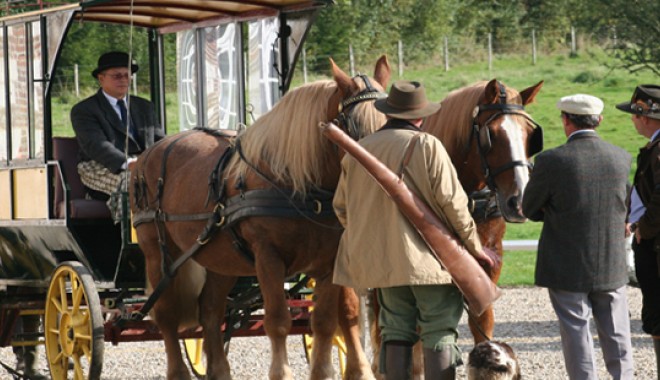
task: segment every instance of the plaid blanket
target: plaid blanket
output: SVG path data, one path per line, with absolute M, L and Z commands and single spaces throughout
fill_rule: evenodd
M 89 188 L 109 195 L 110 197 L 106 203 L 110 209 L 114 222 L 118 224 L 121 219 L 121 193 L 125 186 L 125 181 L 130 175 L 129 171 L 123 171 L 117 174 L 112 172 L 96 161 L 83 161 L 76 166 L 82 183 Z

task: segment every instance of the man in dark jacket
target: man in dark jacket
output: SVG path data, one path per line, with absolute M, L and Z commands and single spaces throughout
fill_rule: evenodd
M 562 98 L 558 103 L 567 142 L 563 145 L 539 154 L 523 197 L 523 212 L 531 220 L 544 222 L 539 244 L 535 276 L 536 285 L 548 288 L 550 299 L 559 321 L 561 339 L 566 368 L 570 379 L 593 380 L 598 378 L 592 338 L 589 326 L 591 314 L 595 320 L 606 366 L 613 379 L 632 379 L 634 375 L 626 285 L 628 281 L 625 262 L 626 204 L 631 156 L 624 150 L 602 140 L 594 130 L 602 120 L 603 101 L 590 95 L 578 94 Z
M 619 110 L 632 114 L 632 121 L 639 134 L 649 139 L 649 143 L 641 149 L 637 158 L 637 167 L 631 199 L 629 221 L 631 225 L 631 230 L 635 235 L 632 246 L 634 251 L 636 275 L 642 294 L 642 313 L 643 331 L 651 335 L 653 339 L 659 378 L 660 376 L 660 232 L 660 86 L 654 85 L 640 85 L 636 89 L 630 102 L 621 103 L 616 106 Z
M 132 62 L 129 66 L 129 55 L 122 52 L 108 52 L 99 57 L 97 68 L 91 74 L 98 80 L 100 88 L 96 94 L 76 104 L 71 111 L 71 121 L 80 146 L 80 162 L 77 167 L 83 184 L 89 189 L 92 196 L 104 199 L 117 192 L 122 178 L 122 172 L 126 170 L 129 162 L 136 156 L 164 136 L 164 132 L 157 120 L 152 103 L 136 96 L 128 96 L 131 75 L 138 71 L 138 66 Z

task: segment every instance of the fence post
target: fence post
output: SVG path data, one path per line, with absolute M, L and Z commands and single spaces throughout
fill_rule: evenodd
M 403 63 L 403 45 L 401 40 L 399 40 L 398 43 L 398 71 L 399 77 L 402 77 L 403 75 Z
M 306 54 L 306 50 L 303 46 L 302 52 L 303 76 L 303 82 L 306 83 L 307 83 L 308 79 L 307 74 L 307 67 Z
M 353 51 L 352 44 L 349 44 L 349 60 L 350 74 L 352 77 L 355 76 L 354 61 L 354 56 Z
M 571 28 L 571 56 L 575 56 L 576 54 L 576 38 L 575 29 L 572 25 Z
M 136 94 L 137 96 L 137 75 L 135 72 L 132 76 L 131 82 L 133 89 L 133 94 Z
M 79 75 L 78 64 L 74 64 L 74 85 L 75 89 L 76 97 L 79 97 L 80 94 L 79 89 Z
M 446 35 L 444 38 L 444 58 L 445 70 L 446 72 L 449 71 L 449 62 L 448 43 L 448 38 Z
M 488 33 L 488 70 L 491 71 L 492 69 L 492 33 Z
M 535 30 L 533 27 L 532 32 L 532 53 L 533 65 L 536 65 L 537 58 L 536 41 Z

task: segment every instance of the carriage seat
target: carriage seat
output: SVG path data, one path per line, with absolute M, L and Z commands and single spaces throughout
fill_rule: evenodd
M 53 158 L 59 161 L 64 178 L 69 188 L 69 214 L 70 218 L 79 219 L 111 218 L 111 214 L 105 202 L 94 199 L 86 199 L 86 189 L 80 179 L 77 169 L 79 146 L 76 137 L 53 137 Z M 55 176 L 54 209 L 54 213 L 57 218 L 65 218 L 66 213 L 65 194 L 62 184 L 59 171 L 56 171 Z

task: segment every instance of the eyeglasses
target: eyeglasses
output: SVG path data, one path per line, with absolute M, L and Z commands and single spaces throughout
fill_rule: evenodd
M 103 75 L 111 78 L 116 81 L 122 80 L 128 80 L 128 79 L 130 75 L 127 73 L 119 73 L 115 74 L 103 74 Z

